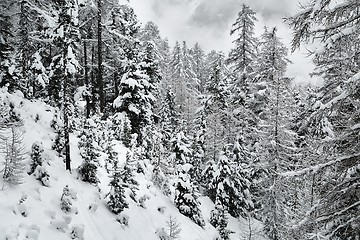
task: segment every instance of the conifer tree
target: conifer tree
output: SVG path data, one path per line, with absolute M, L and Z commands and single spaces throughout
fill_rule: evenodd
M 97 171 L 97 167 L 99 154 L 97 151 L 98 146 L 95 141 L 95 129 L 96 125 L 92 119 L 86 119 L 84 124 L 83 131 L 80 137 L 79 146 L 80 150 L 80 154 L 83 159 L 83 163 L 79 167 L 79 172 L 83 181 L 95 184 L 98 182 L 97 175 L 96 177 Z
M 292 44 L 293 50 L 299 47 L 301 43 L 307 43 L 315 39 L 319 40 L 320 47 L 311 54 L 316 67 L 315 73 L 323 77 L 324 84 L 317 95 L 319 97 L 313 106 L 310 121 L 313 132 L 308 135 L 318 138 L 318 142 L 327 153 L 319 156 L 313 166 L 297 171 L 297 175 L 303 175 L 299 172 L 313 174 L 315 181 L 314 186 L 321 184 L 324 190 L 319 191 L 314 204 L 308 212 L 303 222 L 309 224 L 298 224 L 311 237 L 321 235 L 328 239 L 356 239 L 359 235 L 359 219 L 358 215 L 359 197 L 357 197 L 357 190 L 359 175 L 359 161 L 354 160 L 359 157 L 358 142 L 355 136 L 359 136 L 359 83 L 359 61 L 357 56 L 359 43 L 359 20 L 358 22 L 360 5 L 358 1 L 351 0 L 342 2 L 330 1 L 317 1 L 313 0 L 303 6 L 299 13 L 288 20 L 294 31 L 294 36 Z M 317 29 L 312 28 L 317 25 Z
M 279 178 L 279 173 L 292 169 L 296 163 L 296 156 L 297 150 L 295 144 L 296 134 L 290 130 L 292 117 L 290 108 L 292 100 L 290 94 L 290 79 L 285 77 L 286 66 L 289 62 L 286 57 L 287 55 L 287 49 L 277 36 L 277 29 L 273 28 L 270 32 L 266 27 L 264 35 L 263 33 L 259 61 L 259 81 L 266 83 L 267 96 L 265 108 L 259 124 L 264 135 L 260 136 L 260 140 L 261 152 L 258 153 L 260 160 L 259 164 L 266 163 L 266 176 L 263 180 L 264 196 L 262 206 L 264 221 L 264 227 L 268 235 L 272 239 L 278 239 L 285 238 L 288 232 L 285 226 L 288 217 L 292 214 L 285 203 L 290 194 L 285 190 L 286 186 L 284 181 Z
M 215 210 L 213 210 L 211 211 L 210 222 L 218 231 L 219 235 L 220 238 L 215 238 L 218 240 L 229 240 L 230 238 L 230 234 L 234 233 L 233 232 L 227 229 L 228 221 L 228 215 L 227 217 L 228 212 L 226 211 L 226 207 L 220 204 L 215 204 Z
M 32 160 L 30 173 L 33 173 L 37 167 L 38 166 L 42 166 L 43 161 L 42 156 L 42 154 L 44 151 L 43 147 L 41 142 L 36 142 L 32 144 L 31 158 Z
M 244 170 L 237 166 L 237 164 L 232 163 L 228 156 L 221 152 L 217 163 L 214 167 L 214 164 L 209 164 L 203 174 L 207 174 L 203 177 L 209 179 L 206 187 L 210 197 L 216 204 L 220 205 L 228 211 L 232 216 L 236 217 L 241 216 L 246 217 L 248 213 L 252 211 L 253 207 L 252 198 L 249 191 L 250 186 L 250 182 L 244 174 Z
M 255 12 L 247 5 L 243 4 L 241 9 L 235 22 L 232 26 L 230 34 L 231 35 L 237 34 L 235 41 L 234 39 L 235 48 L 231 50 L 229 55 L 228 62 L 232 67 L 233 71 L 237 73 L 242 76 L 242 79 L 244 82 L 248 74 L 253 72 L 254 68 L 253 64 L 256 59 L 257 51 L 257 40 L 254 36 L 255 28 L 255 24 L 257 20 Z M 241 84 L 244 85 L 244 83 Z
M 178 166 L 178 179 L 175 188 L 175 198 L 174 202 L 180 213 L 188 217 L 194 221 L 198 226 L 205 227 L 205 222 L 202 216 L 201 212 L 199 208 L 199 203 L 197 199 L 193 185 L 190 178 L 189 171 L 191 168 L 191 164 L 184 164 Z
M 139 184 L 135 179 L 134 173 L 135 169 L 135 165 L 134 167 L 135 162 L 133 158 L 133 156 L 131 156 L 130 152 L 127 152 L 126 156 L 126 160 L 124 165 L 120 172 L 121 172 L 121 179 L 123 183 L 123 186 L 130 189 L 131 191 L 131 196 L 134 200 L 136 196 L 136 191 L 140 189 L 138 189 Z
M 60 199 L 60 206 L 61 210 L 65 212 L 66 213 L 70 212 L 72 208 L 72 202 L 71 193 L 68 185 L 67 185 L 63 188 L 63 192 Z
M 122 178 L 120 169 L 118 165 L 118 159 L 117 161 L 116 157 L 112 163 L 112 175 L 110 183 L 110 187 L 111 187 L 109 194 L 109 199 L 107 203 L 109 208 L 114 214 L 118 214 L 122 212 L 124 208 L 128 208 L 128 204 L 126 201 L 125 192 L 123 186 Z
M 74 84 L 74 78 L 79 67 L 79 63 L 76 57 L 76 43 L 79 39 L 78 18 L 77 20 L 78 12 L 78 3 L 72 0 L 62 0 L 57 2 L 57 6 L 59 7 L 59 15 L 57 21 L 57 26 L 53 34 L 53 43 L 58 49 L 58 54 L 54 56 L 51 66 L 51 74 L 50 72 L 51 81 L 55 82 L 58 87 L 62 84 L 61 88 L 53 89 L 53 92 L 56 96 L 54 100 L 55 102 L 61 98 L 63 118 L 64 122 L 65 154 L 66 171 L 67 170 L 71 171 L 70 146 L 69 138 L 70 130 L 70 117 L 72 114 L 71 108 L 72 104 L 72 98 L 70 93 L 73 91 L 72 87 Z M 63 94 L 60 97 L 59 93 Z
M 0 77 L 0 87 L 2 87 L 9 83 L 9 89 L 10 91 L 14 89 L 14 84 L 12 80 L 11 72 L 10 71 L 11 55 L 14 51 L 14 47 L 11 42 L 11 38 L 13 37 L 12 31 L 13 25 L 7 11 L 5 10 L 9 8 L 8 2 L 2 2 L 0 5 L 1 8 L 0 13 L 0 72 L 1 70 Z

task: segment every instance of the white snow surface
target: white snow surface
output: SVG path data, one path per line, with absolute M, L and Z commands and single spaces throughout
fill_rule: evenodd
M 163 228 L 168 231 L 166 222 L 170 215 L 175 216 L 180 225 L 182 230 L 180 235 L 182 240 L 212 240 L 217 234 L 217 230 L 209 223 L 210 211 L 215 207 L 208 197 L 199 197 L 201 204 L 200 208 L 207 225 L 202 229 L 188 218 L 179 213 L 171 198 L 166 196 L 152 184 L 150 175 L 137 174 L 136 179 L 140 184 L 137 199 L 145 195 L 149 197 L 145 203 L 146 208 L 142 207 L 128 196 L 129 209 L 125 209 L 118 217 L 109 211 L 106 205 L 106 195 L 109 191 L 109 177 L 104 167 L 104 156 L 99 160 L 98 177 L 100 181 L 97 187 L 84 182 L 79 179 L 76 169 L 82 162 L 77 145 L 78 139 L 74 134 L 70 136 L 71 147 L 72 173 L 65 170 L 65 165 L 62 159 L 58 157 L 56 152 L 51 149 L 52 141 L 55 137 L 54 131 L 50 126 L 55 110 L 39 100 L 28 101 L 19 94 L 12 95 L 0 89 L 0 101 L 6 98 L 13 102 L 16 110 L 22 117 L 24 124 L 24 143 L 26 151 L 26 165 L 29 170 L 31 145 L 37 141 L 43 144 L 46 169 L 50 176 L 49 187 L 43 186 L 40 181 L 36 180 L 35 176 L 24 173 L 24 184 L 13 186 L 5 184 L 3 189 L 0 188 L 0 240 L 28 239 L 43 240 L 65 240 L 75 236 L 79 239 L 90 240 L 159 240 L 157 230 Z M 242 239 L 247 236 L 248 224 L 247 220 L 229 217 L 229 229 L 235 232 L 231 236 L 231 240 Z M 69 186 L 74 196 L 71 213 L 64 213 L 60 208 L 60 200 L 64 186 Z M 125 163 L 127 149 L 120 142 L 114 147 L 119 153 L 119 163 Z M 128 227 L 119 223 L 116 218 L 129 217 Z M 261 229 L 261 225 L 257 221 L 252 221 L 252 229 Z M 4 160 L 4 156 L 0 155 L 0 168 Z M 40 116 L 40 120 L 35 122 L 36 113 Z M 4 184 L 1 176 L 0 187 Z M 21 215 L 22 211 L 26 211 L 26 216 Z M 260 236 L 256 239 L 266 239 Z M 23 201 L 20 205 L 19 199 Z

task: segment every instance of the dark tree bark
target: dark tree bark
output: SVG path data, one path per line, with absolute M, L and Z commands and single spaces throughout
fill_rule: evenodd
M 98 24 L 98 34 L 97 38 L 98 42 L 98 74 L 98 80 L 97 78 L 99 95 L 100 105 L 100 112 L 102 112 L 103 113 L 105 109 L 105 103 L 104 86 L 102 76 L 102 26 L 101 22 L 102 16 L 102 0 L 97 0 L 98 14 L 98 20 L 97 18 Z
M 89 71 L 87 59 L 87 50 L 86 41 L 85 39 L 83 44 L 84 50 L 84 66 L 85 74 L 84 78 L 86 87 L 86 90 L 89 91 L 90 89 L 88 74 Z M 86 105 L 86 118 L 89 118 L 90 116 L 91 111 L 90 98 L 88 94 L 88 92 L 85 97 Z

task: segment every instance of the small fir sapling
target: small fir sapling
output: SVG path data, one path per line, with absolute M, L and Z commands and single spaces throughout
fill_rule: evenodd
M 58 152 L 59 156 L 62 156 L 63 150 L 65 146 L 65 138 L 63 128 L 58 123 L 58 114 L 56 111 L 50 125 L 54 129 L 56 136 L 52 146 L 52 149 Z
M 131 124 L 128 118 L 126 117 L 123 122 L 123 126 L 121 134 L 121 140 L 126 147 L 130 148 L 131 146 L 132 139 L 131 128 Z
M 211 215 L 210 220 L 211 224 L 218 230 L 219 234 L 219 237 L 215 239 L 218 240 L 229 240 L 230 238 L 230 234 L 235 233 L 232 231 L 227 229 L 228 222 L 228 218 L 227 214 L 228 214 L 225 208 L 221 206 L 217 206 L 214 208 L 216 209 L 211 211 Z
M 116 218 L 117 223 L 118 222 L 123 226 L 128 226 L 129 224 L 129 216 L 125 214 L 122 214 Z
M 60 201 L 61 201 L 60 204 L 61 210 L 62 210 L 67 213 L 71 211 L 72 207 L 72 199 L 70 190 L 67 184 L 63 189 L 63 192 Z
M 44 151 L 42 142 L 39 142 L 37 141 L 33 143 L 31 149 L 31 157 L 32 161 L 31 165 L 30 174 L 33 173 L 38 166 L 42 166 L 43 161 L 42 156 L 42 154 Z
M 141 198 L 140 196 L 139 202 L 139 206 L 143 207 L 142 208 L 146 209 L 145 202 L 150 199 L 150 198 L 151 197 L 146 194 L 144 194 Z
M 125 193 L 123 186 L 121 175 L 118 164 L 118 160 L 115 158 L 113 162 L 113 166 L 111 179 L 110 184 L 110 192 L 108 193 L 109 199 L 107 203 L 107 204 L 109 208 L 114 214 L 118 214 L 122 212 L 124 208 L 128 208 L 128 203 L 126 202 Z
M 202 216 L 201 210 L 199 208 L 200 204 L 195 193 L 189 174 L 190 164 L 184 164 L 181 168 L 180 172 L 178 174 L 178 180 L 176 185 L 175 194 L 175 198 L 174 202 L 180 213 L 188 217 L 201 227 L 205 227 L 205 222 Z
M 125 187 L 129 188 L 131 190 L 131 194 L 130 196 L 135 202 L 136 192 L 138 189 L 139 191 L 138 185 L 139 187 L 139 183 L 135 180 L 134 175 L 134 171 L 133 166 L 134 164 L 130 152 L 127 152 L 126 157 L 126 161 L 124 166 L 121 172 L 121 179 Z
M 72 227 L 70 235 L 71 239 L 84 239 L 84 225 L 82 224 L 77 224 Z
M 162 171 L 160 166 L 159 164 L 153 168 L 152 178 L 151 179 L 155 186 L 159 188 L 164 194 L 168 196 L 168 192 L 169 188 L 167 179 L 163 172 Z
M 118 153 L 115 151 L 114 151 L 112 142 L 111 141 L 110 136 L 108 139 L 108 143 L 106 149 L 107 159 L 106 157 L 105 164 L 105 168 L 108 174 L 110 171 L 109 164 L 112 165 L 116 158 L 117 160 Z
M 79 172 L 83 181 L 95 184 L 98 182 L 97 175 L 96 177 L 97 171 L 97 159 L 100 155 L 96 150 L 95 137 L 95 133 L 94 129 L 96 124 L 91 120 L 86 120 L 83 131 L 80 138 L 79 145 L 80 150 L 80 154 L 83 159 L 83 163 L 79 167 Z

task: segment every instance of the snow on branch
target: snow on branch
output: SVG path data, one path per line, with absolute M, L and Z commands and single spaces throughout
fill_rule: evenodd
M 326 163 L 320 164 L 306 168 L 296 171 L 290 171 L 278 174 L 280 175 L 278 176 L 287 177 L 291 177 L 300 176 L 311 172 L 314 173 L 315 173 L 325 168 L 341 162 L 349 160 L 360 157 L 360 151 L 358 154 L 350 155 L 345 156 L 337 158 Z

